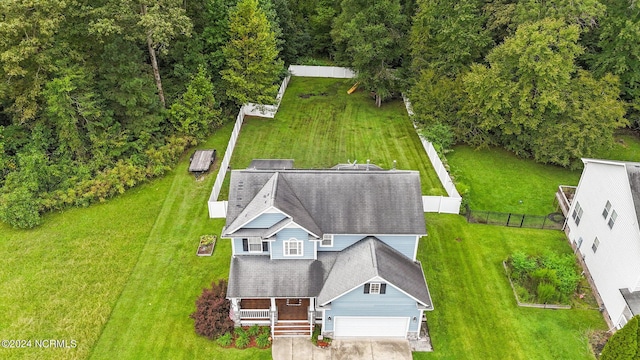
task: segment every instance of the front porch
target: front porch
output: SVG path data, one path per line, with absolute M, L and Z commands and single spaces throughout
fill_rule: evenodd
M 231 316 L 236 326 L 250 326 L 254 324 L 271 327 L 272 337 L 310 337 L 313 331 L 313 327 L 315 323 L 315 305 L 314 298 L 275 298 L 243 299 L 231 298 L 232 312 Z

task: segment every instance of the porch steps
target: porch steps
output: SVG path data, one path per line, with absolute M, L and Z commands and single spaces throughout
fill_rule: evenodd
M 307 321 L 278 321 L 274 327 L 274 337 L 311 337 L 310 323 Z

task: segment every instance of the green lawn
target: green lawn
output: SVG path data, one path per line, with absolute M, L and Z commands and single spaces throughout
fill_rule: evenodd
M 455 147 L 453 152 L 447 153 L 447 159 L 457 183 L 464 183 L 470 187 L 470 208 L 477 210 L 482 210 L 543 215 L 556 211 L 554 204 L 554 197 L 559 185 L 577 185 L 581 174 L 581 170 L 572 171 L 561 167 L 536 163 L 532 160 L 519 158 L 512 153 L 500 148 L 494 148 L 475 150 L 468 146 L 461 145 Z M 637 136 L 630 134 L 616 135 L 616 142 L 611 150 L 602 152 L 597 158 L 631 161 L 640 161 L 640 140 Z
M 467 224 L 462 216 L 430 214 L 426 216 L 428 236 L 420 241 L 418 257 L 422 262 L 434 304 L 434 311 L 426 313 L 434 349 L 434 353 L 413 353 L 415 359 L 594 359 L 588 347 L 586 334 L 593 329 L 607 329 L 599 310 L 548 310 L 517 307 L 514 297 L 501 263 L 508 255 L 518 249 L 527 253 L 538 253 L 544 250 L 558 251 L 562 253 L 571 251 L 563 233 L 559 231 L 523 229 L 471 224 Z
M 423 195 L 446 195 L 436 175 L 408 116 L 402 101 L 393 101 L 378 108 L 363 90 L 347 96 L 346 92 L 353 84 L 354 80 L 292 77 L 275 119 L 246 118 L 231 161 L 231 168 L 246 168 L 253 158 L 287 158 L 295 160 L 295 166 L 299 168 L 328 168 L 340 163 L 356 160 L 365 164 L 367 159 L 385 169 L 390 169 L 396 159 L 398 169 L 420 170 Z
M 0 349 L 0 358 L 39 359 L 43 358 L 64 359 L 107 358 L 130 359 L 149 358 L 270 359 L 270 350 L 250 350 L 242 351 L 222 349 L 195 334 L 189 314 L 194 311 L 196 297 L 212 280 L 227 277 L 230 255 L 230 244 L 223 240 L 218 242 L 213 256 L 200 258 L 195 255 L 199 236 L 206 233 L 219 234 L 224 220 L 208 220 L 206 201 L 214 180 L 214 172 L 198 183 L 187 172 L 188 156 L 184 157 L 176 169 L 163 178 L 138 187 L 104 204 L 46 215 L 43 226 L 29 231 L 17 231 L 4 226 L 0 227 L 0 252 L 3 256 L 3 265 L 0 269 L 0 339 L 64 339 L 77 341 L 77 349 Z M 228 124 L 201 147 L 225 148 L 233 124 Z
M 46 215 L 43 225 L 34 230 L 20 231 L 0 225 L 0 252 L 4 257 L 0 270 L 0 339 L 64 339 L 77 341 L 77 349 L 0 349 L 0 358 L 109 359 L 169 358 L 174 359 L 270 359 L 270 350 L 244 350 L 224 349 L 196 335 L 189 315 L 200 292 L 214 280 L 227 277 L 231 251 L 229 241 L 219 240 L 213 256 L 200 258 L 195 255 L 199 236 L 207 233 L 219 235 L 224 221 L 208 219 L 206 204 L 215 176 L 215 171 L 197 183 L 187 172 L 188 155 L 165 177 L 138 187 L 106 203 Z M 589 358 L 585 334 L 588 328 L 604 327 L 598 311 L 551 311 L 517 308 L 499 264 L 514 249 L 537 251 L 546 248 L 570 251 L 561 232 L 529 230 L 466 224 L 461 216 L 432 214 L 427 216 L 429 236 L 422 240 L 419 250 L 436 309 L 428 315 L 435 352 L 431 354 L 416 354 L 415 358 L 486 359 Z M 252 157 L 268 158 L 273 156 L 294 158 L 298 167 L 325 167 L 350 159 L 367 160 L 389 168 L 393 159 L 398 160 L 398 169 L 420 169 L 425 193 L 442 194 L 428 161 L 400 103 L 387 104 L 381 110 L 372 107 L 365 94 L 341 95 L 350 85 L 350 81 L 294 78 L 276 120 L 250 119 L 244 128 L 231 167 L 245 167 Z M 218 149 L 221 160 L 233 124 L 228 124 L 200 147 Z M 298 98 L 305 86 L 312 86 L 314 93 L 329 95 Z

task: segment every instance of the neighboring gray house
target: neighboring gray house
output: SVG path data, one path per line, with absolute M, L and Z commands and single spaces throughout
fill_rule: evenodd
M 232 302 L 232 317 L 237 325 L 263 324 L 271 326 L 273 336 L 310 336 L 314 324 L 321 324 L 323 335 L 337 338 L 360 337 L 381 337 L 418 338 L 424 312 L 433 309 L 422 267 L 416 258 L 419 239 L 426 234 L 419 173 L 414 171 L 384 171 L 374 165 L 340 166 L 325 170 L 311 170 L 293 169 L 292 162 L 262 160 L 254 163 L 247 169 L 232 171 L 226 224 L 221 235 L 232 240 L 232 255 L 227 296 Z

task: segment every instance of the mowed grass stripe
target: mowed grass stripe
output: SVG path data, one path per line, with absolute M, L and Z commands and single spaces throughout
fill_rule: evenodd
M 12 229 L 4 225 L 0 226 L 0 252 L 3 257 L 3 265 L 0 269 L 0 339 L 44 339 L 77 340 L 77 348 L 56 349 L 31 347 L 24 349 L 0 349 L 0 358 L 7 359 L 82 359 L 87 357 L 107 320 L 119 295 L 124 287 L 143 247 L 171 184 L 171 178 L 163 178 L 130 190 L 127 194 L 87 208 L 76 208 L 46 215 L 42 226 L 32 230 L 24 231 Z
M 120 359 L 160 358 L 181 359 L 241 359 L 270 358 L 270 350 L 247 350 L 221 349 L 214 343 L 195 334 L 192 320 L 188 317 L 195 309 L 195 301 L 204 287 L 208 287 L 213 280 L 227 278 L 231 254 L 231 246 L 228 240 L 218 240 L 213 257 L 197 257 L 195 253 L 200 235 L 207 234 L 219 235 L 225 219 L 208 219 L 207 201 L 217 170 L 198 183 L 187 172 L 188 162 L 183 160 L 172 175 L 172 186 L 137 264 L 92 354 L 92 359 L 113 359 L 115 354 Z M 222 132 L 213 137 L 209 143 L 201 146 L 224 149 L 233 124 L 228 124 Z M 224 154 L 220 151 L 220 159 Z
M 253 158 L 294 158 L 296 168 L 328 168 L 340 163 L 356 160 L 365 164 L 367 159 L 385 169 L 390 169 L 396 159 L 398 169 L 420 170 L 423 195 L 446 195 L 432 167 L 401 101 L 393 101 L 378 108 L 365 92 L 357 92 L 351 95 L 345 93 L 352 84 L 353 80 L 292 77 L 275 119 L 246 118 L 231 163 L 232 169 L 246 168 Z M 222 196 L 227 196 L 225 191 Z

